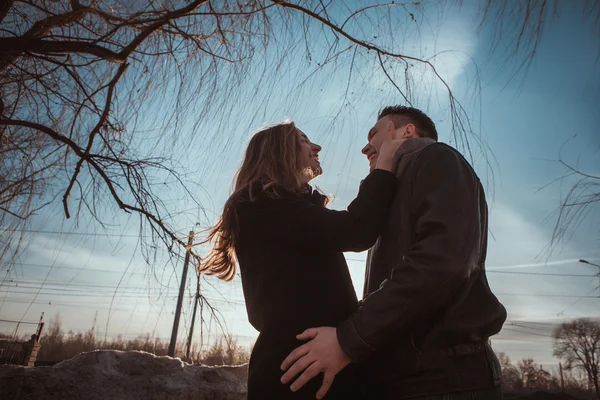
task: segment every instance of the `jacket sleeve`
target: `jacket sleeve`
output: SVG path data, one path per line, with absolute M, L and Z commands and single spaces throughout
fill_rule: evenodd
M 406 254 L 399 255 L 400 262 L 392 269 L 391 276 L 382 283 L 379 288 L 365 299 L 361 307 L 337 327 L 337 336 L 343 350 L 354 362 L 361 362 L 374 352 L 401 335 L 409 333 L 415 324 L 432 316 L 459 292 L 461 286 L 468 276 L 471 263 L 467 258 L 472 256 L 472 246 L 478 246 L 479 236 L 478 179 L 462 156 L 447 146 L 435 146 L 424 150 L 417 160 L 410 203 L 411 214 L 415 216 L 415 240 Z M 399 204 L 401 208 L 409 205 Z
M 296 197 L 272 199 L 251 205 L 253 220 L 247 222 L 256 228 L 256 234 L 281 245 L 312 250 L 345 251 L 362 251 L 372 246 L 384 225 L 394 196 L 397 181 L 395 175 L 390 172 L 376 169 L 367 176 L 361 185 L 357 196 L 348 207 L 346 211 L 331 210 Z

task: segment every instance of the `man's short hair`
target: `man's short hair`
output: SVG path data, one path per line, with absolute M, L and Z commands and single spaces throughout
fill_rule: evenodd
M 438 134 L 434 122 L 424 113 L 420 110 L 412 107 L 397 105 L 399 106 L 388 106 L 380 110 L 378 117 L 378 120 L 389 115 L 393 121 L 396 128 L 411 123 L 415 125 L 417 133 L 420 137 L 427 137 L 438 141 Z

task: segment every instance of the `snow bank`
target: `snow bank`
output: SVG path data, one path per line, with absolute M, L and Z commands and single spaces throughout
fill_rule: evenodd
M 24 400 L 28 399 L 43 400 L 101 400 L 105 399 L 116 400 L 241 400 L 246 398 L 245 374 L 248 366 L 230 367 L 213 367 L 190 365 L 176 358 L 160 357 L 146 352 L 102 350 L 84 353 L 50 367 L 37 367 L 33 368 L 7 365 L 0 366 L 0 400 Z

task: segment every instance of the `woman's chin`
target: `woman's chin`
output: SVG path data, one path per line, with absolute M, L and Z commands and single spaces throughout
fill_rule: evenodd
M 316 166 L 312 166 L 311 169 L 313 176 L 313 178 L 316 178 L 318 176 L 322 175 L 323 171 L 318 161 Z
M 322 174 L 322 170 L 320 166 L 314 167 L 316 166 L 312 166 L 305 168 L 303 172 L 302 173 L 302 179 L 304 183 L 307 183 L 314 179 L 318 176 Z

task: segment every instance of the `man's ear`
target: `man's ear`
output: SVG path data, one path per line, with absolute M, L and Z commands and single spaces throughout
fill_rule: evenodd
M 416 127 L 414 124 L 410 123 L 404 127 L 404 131 L 402 139 L 407 139 L 418 138 L 419 136 L 417 133 Z

